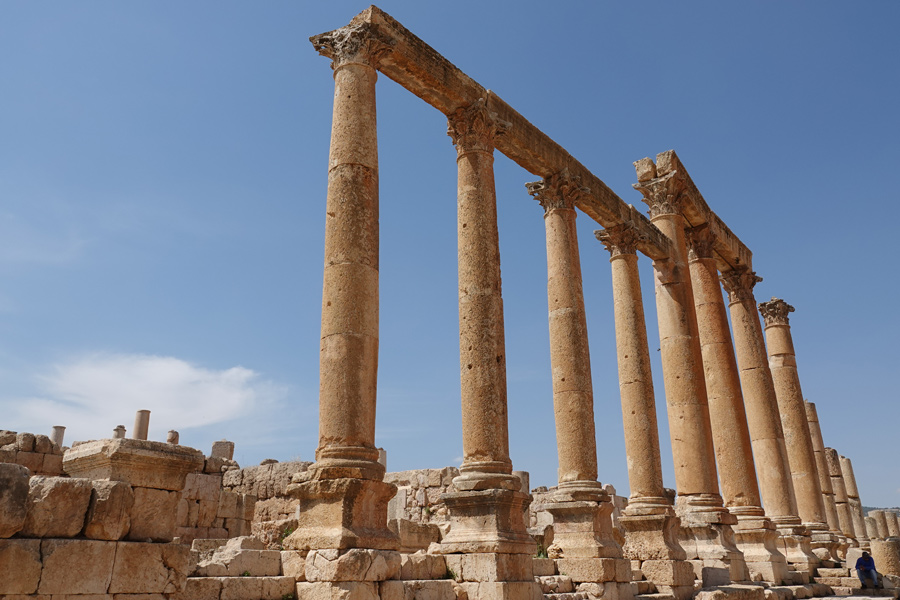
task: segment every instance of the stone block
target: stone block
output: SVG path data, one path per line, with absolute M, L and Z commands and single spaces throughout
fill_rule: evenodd
M 152 441 L 127 438 L 118 438 L 92 441 L 80 444 L 66 452 L 63 461 L 64 471 L 72 476 L 128 482 L 133 486 L 175 491 L 181 491 L 184 487 L 187 474 L 201 470 L 205 458 L 200 451 L 184 446 Z
M 90 502 L 92 486 L 89 480 L 72 478 L 35 476 L 30 479 L 25 522 L 20 534 L 24 537 L 47 538 L 71 538 L 80 534 L 85 524 L 85 516 Z
M 378 584 L 371 582 L 297 582 L 296 587 L 296 600 L 380 600 L 378 590 Z
M 183 497 L 192 500 L 205 500 L 211 502 L 217 502 L 222 488 L 222 475 L 211 475 L 200 473 L 191 473 L 186 476 Z
M 45 539 L 40 542 L 43 567 L 38 594 L 106 594 L 111 580 L 116 552 L 117 542 L 79 539 Z
M 262 597 L 262 583 L 260 578 L 256 577 L 229 577 L 222 579 L 222 589 L 220 595 L 220 600 L 256 600 Z
M 257 502 L 257 498 L 255 496 L 248 494 L 242 494 L 241 499 L 241 507 L 243 512 L 238 516 L 241 518 L 248 521 L 253 521 L 254 519 L 255 506 Z
M 533 574 L 535 577 L 542 576 L 549 576 L 557 574 L 555 562 L 553 559 L 547 558 L 534 558 L 532 561 Z
M 198 507 L 197 526 L 200 527 L 212 527 L 216 517 L 216 512 L 218 508 L 218 501 L 214 502 L 213 501 L 201 500 Z
M 569 576 L 556 575 L 551 576 L 543 576 L 536 579 L 541 587 L 542 593 L 546 594 L 571 593 L 575 591 L 575 586 L 573 581 Z
M 261 600 L 283 600 L 287 595 L 294 596 L 296 581 L 293 577 L 287 576 L 272 576 L 261 578 Z
M 17 452 L 14 444 L 12 444 L 4 447 L 0 447 L 0 463 L 10 463 L 17 464 L 16 460 Z
M 543 600 L 540 586 L 533 582 L 519 581 L 521 582 L 470 582 L 459 584 L 466 593 L 468 600 Z M 608 598 L 604 595 L 604 600 L 617 600 L 614 598 Z
M 116 594 L 114 595 L 110 595 L 98 597 L 97 600 L 168 600 L 169 596 L 161 594 Z M 89 600 L 91 596 L 66 596 L 64 600 Z M 59 600 L 59 597 L 54 597 L 53 600 Z
M 306 558 L 305 572 L 307 581 L 313 582 L 320 581 L 383 581 L 392 578 L 400 570 L 401 562 L 400 553 L 395 551 L 386 551 L 354 548 L 346 551 L 341 551 L 333 549 L 310 551 Z
M 123 482 L 98 480 L 92 482 L 92 491 L 85 521 L 84 534 L 88 539 L 109 540 L 120 540 L 128 533 L 131 523 L 131 513 L 134 502 L 134 495 L 130 485 Z
M 170 594 L 180 591 L 184 587 L 190 563 L 190 549 L 179 544 L 160 544 L 129 542 L 118 542 L 109 592 L 115 594 Z
M 380 588 L 381 600 L 457 600 L 456 588 L 457 584 L 452 580 L 408 581 L 394 580 L 381 583 Z
M 629 575 L 626 581 L 630 581 L 630 562 L 624 559 L 604 558 L 564 558 L 556 560 L 557 569 L 560 575 L 565 575 L 577 582 L 610 582 L 619 581 L 618 573 L 621 569 L 619 562 L 629 563 Z
M 695 600 L 766 600 L 763 586 L 732 584 L 727 584 L 712 590 L 701 590 L 694 596 Z
M 233 459 L 234 443 L 226 440 L 221 440 L 213 443 L 210 456 L 216 458 L 222 458 L 230 460 Z
M 301 551 L 281 551 L 282 575 L 287 576 L 294 577 L 296 581 L 305 581 L 305 557 Z
M 17 435 L 17 432 L 6 430 L 0 430 L 0 447 L 15 443 Z
M 186 584 L 184 590 L 172 596 L 170 600 L 219 600 L 222 587 L 222 579 L 213 577 L 191 577 L 186 580 Z
M 660 560 L 649 560 L 641 562 L 641 570 L 647 580 L 651 581 L 657 585 L 676 586 L 693 585 L 695 578 L 695 573 L 692 564 L 686 561 Z
M 529 581 L 533 579 L 532 563 L 533 557 L 523 554 L 510 554 L 483 553 L 479 554 L 451 554 L 445 555 L 447 568 L 455 573 L 457 581 L 480 582 L 523 581 Z
M 222 490 L 218 496 L 218 505 L 216 513 L 217 517 L 222 518 L 242 518 L 244 515 L 238 513 L 240 500 L 240 495 L 234 492 L 226 490 Z
M 27 468 L 35 474 L 42 474 L 43 462 L 44 455 L 32 452 L 21 451 L 17 451 L 15 460 L 17 464 L 19 464 Z
M 176 526 L 180 528 L 193 526 L 194 524 L 189 519 L 189 507 L 192 503 L 183 497 L 178 503 L 176 513 Z
M 35 435 L 30 433 L 18 433 L 15 442 L 17 450 L 21 452 L 34 452 Z
M 42 457 L 42 463 L 40 472 L 46 475 L 53 476 L 58 476 L 63 474 L 63 470 L 62 463 L 63 459 L 62 455 L 54 454 L 44 454 Z
M 41 541 L 28 539 L 0 539 L 0 596 L 8 594 L 34 594 L 37 590 L 40 581 L 42 568 L 40 547 Z
M 52 452 L 52 448 L 53 444 L 48 436 L 41 434 L 36 434 L 34 440 L 34 452 L 44 454 L 48 454 Z
M 401 554 L 401 564 L 399 574 L 399 580 L 429 580 L 444 579 L 447 575 L 447 564 L 444 556 L 433 554 L 426 554 L 423 552 L 417 552 L 413 554 Z
M 177 506 L 180 499 L 180 492 L 140 487 L 133 487 L 134 501 L 131 513 L 131 525 L 126 539 L 133 541 L 139 541 L 170 542 L 174 536 L 176 526 Z
M 25 524 L 29 490 L 29 482 L 30 474 L 27 468 L 14 464 L 0 463 L 0 539 L 10 537 L 21 530 Z

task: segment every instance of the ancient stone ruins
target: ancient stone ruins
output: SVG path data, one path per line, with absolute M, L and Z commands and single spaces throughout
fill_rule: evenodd
M 314 463 L 269 461 L 242 470 L 233 460 L 233 443 L 216 442 L 209 456 L 181 444 L 174 430 L 165 443 L 146 440 L 150 413 L 138 411 L 131 438 L 120 425 L 109 438 L 63 446 L 64 427 L 55 427 L 52 437 L 0 430 L 0 599 L 91 600 L 528 600 L 657 600 L 712 599 L 782 600 L 858 592 L 861 585 L 852 568 L 863 550 L 871 550 L 886 588 L 868 594 L 895 597 L 900 578 L 900 528 L 896 512 L 876 511 L 864 516 L 850 460 L 824 444 L 815 407 L 802 396 L 789 322 L 793 307 L 780 298 L 757 304 L 751 252 L 708 206 L 674 151 L 636 161 L 637 189 L 650 209 L 648 220 L 541 131 L 378 8 L 370 7 L 342 28 L 310 38 L 316 50 L 330 59 L 336 85 L 328 180 L 321 351 L 319 444 Z M 374 446 L 378 347 L 378 179 L 375 84 L 380 71 L 446 115 L 458 165 L 459 306 L 464 462 L 457 468 L 386 473 L 384 453 Z M 509 456 L 504 331 L 493 167 L 496 149 L 540 179 L 525 186 L 543 209 L 547 235 L 549 319 L 559 476 L 557 487 L 529 490 L 527 473 L 514 470 Z M 595 236 L 609 252 L 613 285 L 617 350 L 630 491 L 627 500 L 599 482 L 590 364 L 575 221 L 577 209 L 601 225 Z M 673 445 L 676 490 L 663 488 L 656 410 L 638 271 L 638 251 L 653 260 L 667 412 Z

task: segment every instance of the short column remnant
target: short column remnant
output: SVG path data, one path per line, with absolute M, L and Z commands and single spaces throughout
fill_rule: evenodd
M 169 430 L 167 434 L 166 442 L 170 444 L 178 445 L 180 438 L 179 432 L 175 430 Z
M 830 531 L 839 538 L 843 537 L 838 516 L 833 486 L 826 456 L 824 442 L 815 404 L 805 400 L 805 406 L 816 462 L 826 515 L 826 521 Z
M 900 538 L 900 521 L 898 521 L 898 516 L 896 512 L 887 510 L 884 512 L 888 533 L 888 538 Z
M 497 599 L 539 593 L 533 579 L 532 558 L 537 545 L 527 532 L 524 516 L 531 499 L 530 495 L 522 492 L 520 480 L 512 474 L 508 434 L 506 366 L 499 244 L 493 164 L 496 139 L 505 134 L 509 125 L 487 109 L 487 100 L 482 98 L 448 115 L 448 132 L 457 151 L 458 187 L 458 257 L 461 391 L 463 442 L 463 462 L 453 484 L 459 491 L 441 496 L 450 514 L 450 532 L 441 540 L 441 552 L 446 555 L 447 565 L 472 587 L 470 597 L 482 593 L 477 589 L 475 570 L 493 574 L 489 579 L 497 589 Z
M 774 525 L 765 515 L 761 502 L 749 431 L 733 344 L 728 323 L 728 317 L 713 251 L 713 239 L 708 224 L 687 230 L 689 267 L 697 316 L 698 330 L 705 375 L 712 431 L 721 488 L 725 506 L 737 519 L 737 524 L 733 527 L 737 544 L 751 573 L 758 573 L 767 582 L 782 584 L 788 580 L 787 560 L 777 548 L 778 534 Z
M 293 477 L 288 492 L 299 500 L 297 529 L 283 541 L 290 550 L 325 552 L 330 560 L 362 564 L 361 554 L 394 562 L 399 539 L 387 526 L 387 506 L 397 487 L 383 481 L 385 469 L 378 461 L 375 434 L 378 345 L 379 214 L 376 109 L 377 64 L 393 46 L 376 25 L 354 19 L 348 26 L 309 38 L 318 53 L 331 59 L 335 87 L 326 203 L 325 250 L 320 357 L 319 439 L 313 466 Z M 299 596 L 316 595 L 318 589 L 298 589 Z
M 877 539 L 886 540 L 890 535 L 884 510 L 879 509 L 869 511 L 869 517 L 873 518 L 876 524 L 877 532 Z
M 834 492 L 837 513 L 842 534 L 847 538 L 850 545 L 857 546 L 856 537 L 845 485 L 842 474 L 838 451 L 834 449 L 825 447 L 825 453 L 829 474 Z
M 675 469 L 677 492 L 676 508 L 681 521 L 681 543 L 704 586 L 748 580 L 744 558 L 735 544 L 731 526 L 738 520 L 725 509 L 719 492 L 709 412 L 691 283 L 688 271 L 685 237 L 685 220 L 680 211 L 682 187 L 682 177 L 676 156 L 671 151 L 657 155 L 657 165 L 649 157 L 635 163 L 639 182 L 634 185 L 650 208 L 651 222 L 669 239 L 671 255 L 666 259 L 654 260 L 656 275 L 656 296 L 665 392 Z
M 763 279 L 745 265 L 722 273 L 721 279 L 728 296 L 736 353 L 755 461 L 758 466 L 757 473 L 765 513 L 775 525 L 780 535 L 780 550 L 792 567 L 811 574 L 819 560 L 812 552 L 809 533 L 799 517 L 782 425 L 779 415 L 775 389 L 769 365 L 762 328 L 753 289 Z
M 686 561 L 686 554 L 679 541 L 680 522 L 664 489 L 652 376 L 636 249 L 639 234 L 631 222 L 594 232 L 597 239 L 602 242 L 610 253 L 620 395 L 621 399 L 629 481 L 631 496 L 619 522 L 625 530 L 624 557 L 639 563 L 641 572 L 660 592 L 674 596 L 678 600 L 685 600 L 693 595 L 694 572 L 692 564 Z
M 866 530 L 867 535 L 870 541 L 872 540 L 879 539 L 880 535 L 877 522 L 875 518 L 870 516 L 865 516 L 864 519 Z
M 799 514 L 804 524 L 810 531 L 812 548 L 820 559 L 838 559 L 832 553 L 838 540 L 828 529 L 822 492 L 798 373 L 788 314 L 796 309 L 783 300 L 773 297 L 770 301 L 759 304 L 759 309 L 765 321 L 765 332 L 771 370 L 786 443 Z
M 610 593 L 620 597 L 619 587 L 631 589 L 631 562 L 624 559 L 621 548 L 613 536 L 611 515 L 614 507 L 608 494 L 597 479 L 597 461 L 590 359 L 577 237 L 575 202 L 579 196 L 591 193 L 565 171 L 537 182 L 526 184 L 528 191 L 543 206 L 546 233 L 551 367 L 559 467 L 557 491 L 540 507 L 553 515 L 554 540 L 547 553 L 555 559 L 558 572 L 564 572 L 577 583 L 596 583 L 611 586 Z
M 64 426 L 53 426 L 52 431 L 50 438 L 52 442 L 61 448 L 63 447 L 64 435 L 65 435 L 66 427 Z
M 851 461 L 848 457 L 840 456 L 841 469 L 844 480 L 851 512 L 854 528 L 860 547 L 864 549 L 869 548 L 869 539 L 856 480 Z
M 137 410 L 135 417 L 133 431 L 133 439 L 142 440 L 148 440 L 148 435 L 150 414 L 150 410 Z
M 118 425 L 114 428 L 112 438 L 115 439 L 124 439 L 126 436 L 126 429 L 124 425 Z

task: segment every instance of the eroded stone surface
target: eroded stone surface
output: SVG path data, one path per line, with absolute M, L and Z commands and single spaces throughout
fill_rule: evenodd
M 0 463 L 0 538 L 8 538 L 21 530 L 25 523 L 29 489 L 29 480 L 30 474 L 27 468 L 20 465 L 5 463 Z
M 79 535 L 84 527 L 86 514 L 90 500 L 92 487 L 90 480 L 73 478 L 34 476 L 29 483 L 26 519 L 20 535 L 25 537 L 44 538 L 70 538 Z

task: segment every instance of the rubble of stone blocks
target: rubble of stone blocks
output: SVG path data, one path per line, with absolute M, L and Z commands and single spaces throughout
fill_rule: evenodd
M 64 451 L 46 435 L 27 433 L 18 433 L 14 431 L 0 430 L 0 463 L 12 463 L 21 465 L 29 469 L 33 474 L 54 476 L 63 475 L 62 461 Z
M 254 506 L 251 527 L 245 534 L 251 534 L 262 540 L 272 549 L 280 549 L 283 541 L 297 526 L 296 514 L 298 501 L 286 493 L 293 474 L 305 472 L 312 463 L 303 461 L 278 462 L 270 459 L 259 465 L 225 472 L 222 479 L 223 490 L 240 495 L 244 498 L 255 497 L 256 501 Z
M 242 494 L 223 487 L 223 474 L 192 473 L 187 475 L 182 497 L 178 504 L 176 519 L 176 534 L 183 543 L 189 544 L 195 539 L 233 538 L 250 534 L 256 502 L 256 496 L 249 494 Z M 224 473 L 238 472 L 235 470 Z
M 388 527 L 400 537 L 400 550 L 409 553 L 428 549 L 431 544 L 440 542 L 449 528 L 449 512 L 441 497 L 444 493 L 453 493 L 457 491 L 452 482 L 453 478 L 459 475 L 459 470 L 451 466 L 440 469 L 425 469 L 386 473 L 384 481 L 397 486 L 397 492 L 388 505 Z

